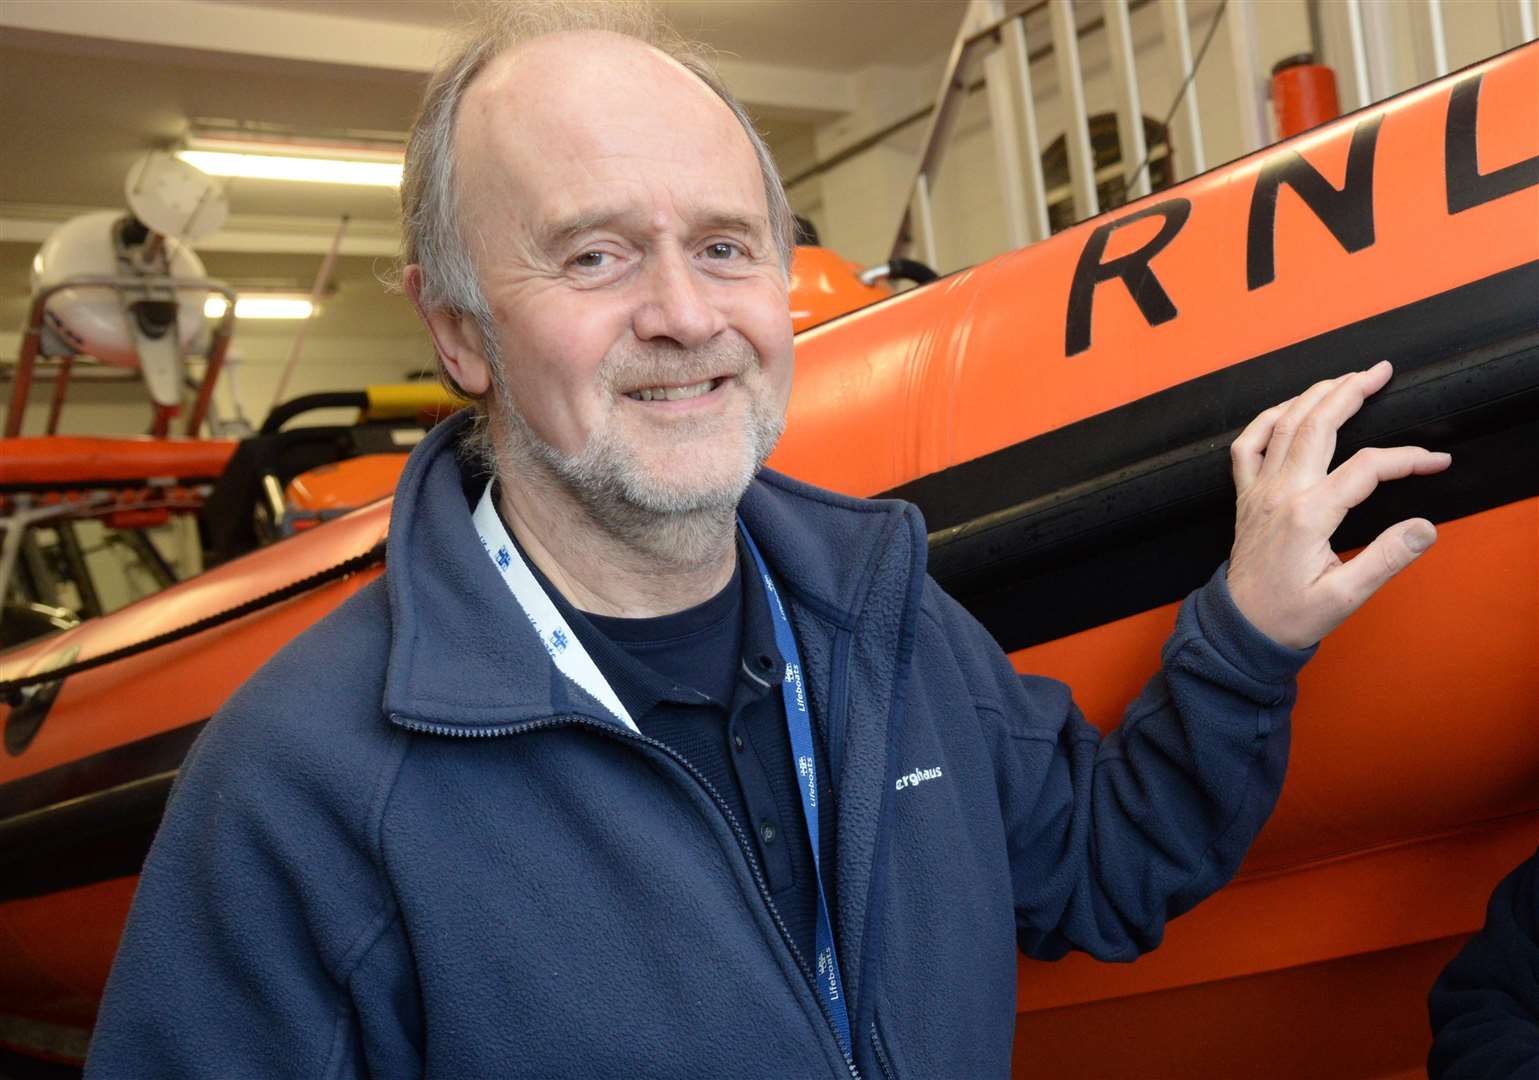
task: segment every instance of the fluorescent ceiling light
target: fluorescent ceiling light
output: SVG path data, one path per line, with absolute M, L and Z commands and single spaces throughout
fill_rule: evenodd
M 241 296 L 237 298 L 235 314 L 238 319 L 307 319 L 314 313 L 314 306 L 309 298 L 303 297 L 270 295 L 266 296 Z M 224 296 L 212 295 L 205 300 L 204 315 L 212 319 L 222 318 L 227 310 Z
M 245 178 L 369 186 L 400 187 L 403 166 L 400 160 L 357 160 L 279 154 L 190 149 L 176 151 L 176 156 L 210 175 Z

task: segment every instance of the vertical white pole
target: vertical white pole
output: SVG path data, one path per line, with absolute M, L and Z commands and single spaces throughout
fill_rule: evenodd
M 1021 151 L 1009 59 L 1002 50 L 995 50 L 982 60 L 988 97 L 991 132 L 996 155 L 1009 251 L 1024 247 L 1031 241 L 1024 179 L 1021 168 Z M 987 25 L 1004 17 L 1003 0 L 974 0 L 975 25 Z
M 1253 11 L 1248 0 L 1230 0 L 1224 15 L 1228 24 L 1243 148 L 1244 152 L 1256 151 L 1271 141 L 1268 114 L 1269 87 L 1265 75 L 1260 69 Z
M 1353 87 L 1356 96 L 1354 108 L 1363 108 L 1373 103 L 1374 99 L 1371 93 L 1361 5 L 1361 0 L 1343 0 L 1343 6 L 1346 12 L 1352 65 Z
M 1073 0 L 1049 0 L 1055 60 L 1060 84 L 1067 108 L 1066 144 L 1070 180 L 1076 221 L 1085 220 L 1099 212 L 1093 153 L 1089 133 L 1085 94 L 1077 43 L 1077 24 Z
M 1186 90 L 1172 120 L 1173 131 L 1169 135 L 1174 151 L 1172 180 L 1179 181 L 1203 172 L 1205 168 L 1196 82 L 1195 77 Z M 1193 59 L 1185 0 L 1165 0 L 1159 4 L 1166 52 L 1169 61 L 1173 88 L 1179 88 L 1193 71 Z
M 1536 39 L 1539 35 L 1539 18 L 1536 18 L 1536 0 L 1503 0 L 1499 7 L 1502 27 L 1504 45 L 1510 48 Z
M 1032 241 L 1044 239 L 1050 234 L 1044 178 L 1042 172 L 1040 143 L 1031 78 L 1024 20 L 1023 16 L 1011 20 L 1003 29 L 1003 50 L 1010 68 L 1014 93 L 1022 115 L 1024 140 L 1022 166 L 1025 182 L 1028 230 Z
M 1135 168 L 1145 159 L 1146 145 L 1127 0 L 1103 0 L 1104 19 L 1108 35 L 1110 60 L 1116 94 L 1119 147 L 1124 173 Z M 1150 193 L 1151 188 L 1148 171 L 1142 168 L 1137 176 L 1128 175 L 1128 201 Z
M 1398 78 L 1399 66 L 1402 60 L 1398 58 L 1395 46 L 1395 22 L 1398 12 L 1405 10 L 1380 2 L 1368 2 L 1361 6 L 1369 86 L 1370 103 L 1384 100 L 1402 89 Z
M 294 371 L 301 352 L 307 331 L 324 296 L 326 287 L 331 277 L 349 221 L 349 214 L 342 214 L 333 241 L 319 268 L 313 283 L 310 299 L 312 307 L 312 316 L 300 322 L 295 332 L 287 359 L 281 373 L 268 412 L 283 402 L 289 381 Z
M 1431 70 L 1419 72 L 1420 81 L 1426 81 L 1446 75 L 1449 70 L 1441 0 L 1424 0 L 1423 12 L 1424 16 L 1420 37 L 1427 52 L 1427 60 Z

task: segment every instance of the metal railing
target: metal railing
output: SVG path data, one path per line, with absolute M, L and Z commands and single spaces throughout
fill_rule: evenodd
M 1226 24 L 1243 154 L 1270 144 L 1269 76 L 1259 56 L 1255 0 L 1222 0 L 1214 12 L 1202 45 L 1194 53 L 1187 0 L 1042 0 L 1009 6 L 1002 0 L 972 0 L 947 61 L 889 258 L 915 257 L 939 269 L 932 197 L 976 69 L 981 67 L 999 173 L 1007 241 L 1013 250 L 1049 235 L 1049 193 L 1045 187 L 1032 64 L 1051 55 L 1065 112 L 1065 146 L 1074 219 L 1085 220 L 1101 211 L 1080 49 L 1081 38 L 1105 30 L 1127 200 L 1150 193 L 1149 161 L 1130 15 L 1151 2 L 1158 3 L 1164 58 L 1176 95 L 1164 122 L 1170 149 L 1169 179 L 1173 184 L 1207 169 L 1195 74 L 1220 19 Z M 1449 73 L 1444 0 L 1409 0 L 1400 10 L 1356 0 L 1306 0 L 1317 53 L 1335 63 L 1351 95 L 1346 108 L 1365 107 L 1396 92 L 1391 19 L 1409 16 L 1417 53 L 1415 83 Z M 1504 47 L 1535 40 L 1539 22 L 1539 0 L 1505 0 L 1500 9 Z M 1051 47 L 1034 51 L 1027 48 L 1026 17 L 1046 10 Z M 1328 32 L 1320 29 L 1327 9 L 1332 25 Z

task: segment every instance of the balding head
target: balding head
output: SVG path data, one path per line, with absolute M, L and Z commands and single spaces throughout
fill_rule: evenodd
M 427 307 L 459 311 L 481 319 L 486 313 L 459 219 L 456 147 L 457 118 L 465 95 L 488 67 L 509 51 L 567 31 L 608 31 L 650 46 L 693 76 L 730 109 L 753 148 L 759 164 L 772 234 L 784 267 L 789 268 L 794 228 L 793 218 L 770 154 L 748 117 L 712 69 L 704 47 L 679 36 L 644 3 L 610 0 L 604 3 L 577 3 L 543 0 L 537 3 L 499 3 L 485 5 L 430 81 L 408 143 L 402 188 L 403 232 L 401 267 L 420 267 L 421 300 Z
M 739 190 L 725 193 L 734 213 L 751 212 L 755 232 L 783 258 L 774 233 L 754 145 L 736 115 L 720 96 L 677 61 L 638 39 L 606 31 L 579 30 L 549 34 L 509 49 L 492 61 L 468 89 L 461 104 L 454 136 L 460 226 L 479 274 L 486 268 L 485 243 L 531 245 L 521 253 L 528 259 L 597 215 L 641 208 L 632 179 L 644 161 L 665 160 L 676 170 L 668 194 L 681 202 L 717 199 L 715 189 L 736 179 Z M 511 235 L 507 227 L 515 219 L 529 231 Z

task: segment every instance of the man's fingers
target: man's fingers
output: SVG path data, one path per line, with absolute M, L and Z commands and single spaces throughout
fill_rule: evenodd
M 1327 579 L 1339 598 L 1340 608 L 1338 622 L 1351 614 L 1381 587 L 1429 548 L 1436 541 L 1436 529 L 1429 520 L 1419 518 L 1401 522 L 1388 528 L 1354 558 L 1330 571 Z
M 1287 464 L 1303 470 L 1307 478 L 1325 473 L 1335 451 L 1338 432 L 1342 425 L 1360 410 L 1366 399 L 1385 385 L 1393 372 L 1390 363 L 1384 361 L 1365 371 L 1356 372 L 1338 380 L 1307 414 L 1301 417 L 1287 453 Z
M 1390 448 L 1366 448 L 1357 452 L 1328 476 L 1323 485 L 1323 493 L 1339 519 L 1366 499 L 1381 482 L 1417 475 L 1431 475 L 1445 470 L 1451 463 L 1451 455 L 1412 446 Z
M 1282 404 L 1283 411 L 1273 424 L 1270 438 L 1266 447 L 1261 472 L 1263 476 L 1271 476 L 1280 472 L 1294 438 L 1304 420 L 1321 400 L 1343 380 L 1352 377 L 1348 375 L 1315 383 L 1298 396 Z
M 1284 402 L 1267 409 L 1253 419 L 1231 445 L 1232 471 L 1237 492 L 1243 493 L 1259 475 L 1268 443 L 1272 436 L 1273 428 L 1290 403 Z

